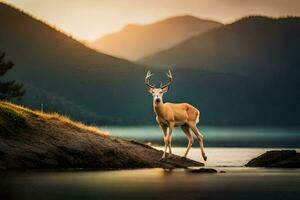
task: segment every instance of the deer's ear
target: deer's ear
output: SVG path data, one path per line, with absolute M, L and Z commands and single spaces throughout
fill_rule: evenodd
M 153 88 L 146 86 L 146 90 L 151 94 L 152 94 Z
M 169 86 L 162 88 L 162 92 L 165 93 L 169 90 Z

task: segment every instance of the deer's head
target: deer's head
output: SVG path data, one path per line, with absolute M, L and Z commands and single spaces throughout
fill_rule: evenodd
M 145 79 L 145 83 L 147 90 L 151 95 L 152 93 L 153 98 L 153 102 L 158 103 L 162 102 L 162 98 L 164 93 L 166 93 L 169 89 L 169 87 L 173 80 L 173 79 L 170 69 L 167 74 L 166 74 L 169 80 L 167 84 L 161 85 L 161 86 L 157 88 L 155 85 L 151 85 L 149 82 L 149 78 L 153 75 L 149 70 L 147 73 Z

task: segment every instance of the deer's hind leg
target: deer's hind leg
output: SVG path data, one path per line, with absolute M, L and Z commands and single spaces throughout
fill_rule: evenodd
M 188 124 L 189 126 L 192 130 L 196 136 L 199 142 L 202 155 L 202 156 L 205 161 L 207 160 L 207 156 L 205 154 L 203 141 L 204 139 L 203 135 L 201 134 L 196 125 L 196 123 L 190 122 Z
M 183 157 L 186 157 L 187 156 L 190 149 L 193 144 L 194 140 L 192 135 L 190 131 L 190 127 L 186 124 L 184 125 L 182 125 L 181 128 L 186 135 L 188 139 L 188 145 L 185 153 Z

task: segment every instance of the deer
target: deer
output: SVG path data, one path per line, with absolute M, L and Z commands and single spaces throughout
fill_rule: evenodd
M 187 137 L 188 143 L 186 151 L 182 158 L 186 158 L 191 147 L 194 141 L 193 136 L 190 130 L 194 133 L 199 142 L 200 147 L 202 156 L 205 162 L 207 159 L 204 149 L 204 136 L 200 132 L 197 126 L 200 116 L 200 111 L 189 103 L 173 103 L 163 102 L 163 95 L 169 90 L 170 86 L 173 81 L 173 77 L 170 70 L 166 74 L 168 78 L 168 83 L 163 85 L 161 84 L 159 88 L 149 82 L 150 77 L 154 75 L 148 69 L 145 79 L 145 85 L 148 92 L 152 94 L 153 100 L 153 106 L 154 112 L 156 116 L 156 121 L 162 130 L 164 135 L 164 152 L 160 160 L 166 159 L 166 153 L 169 148 L 169 153 L 168 158 L 172 153 L 171 146 L 172 136 L 172 132 L 175 127 L 180 126 L 183 131 Z

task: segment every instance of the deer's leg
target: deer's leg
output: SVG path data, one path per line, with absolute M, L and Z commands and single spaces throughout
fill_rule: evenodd
M 188 139 L 188 145 L 185 153 L 183 157 L 186 157 L 187 156 L 190 149 L 193 144 L 194 140 L 192 135 L 189 129 L 190 129 L 188 125 L 182 125 L 181 127 L 183 131 L 186 135 Z
M 164 152 L 162 158 L 162 159 L 166 157 L 165 156 L 168 146 L 168 143 L 167 138 L 168 140 L 167 135 L 167 126 L 163 124 L 159 123 L 159 125 L 163 131 L 164 135 L 164 141 L 165 145 Z
M 172 138 L 172 133 L 175 123 L 173 122 L 169 122 L 169 131 L 167 135 L 167 145 L 169 148 L 169 154 L 172 154 L 171 146 Z
M 202 156 L 205 161 L 207 160 L 207 156 L 205 154 L 204 150 L 204 146 L 203 142 L 204 138 L 203 136 L 198 129 L 195 123 L 188 123 L 190 128 L 191 128 L 194 133 L 196 136 L 199 142 L 202 155 Z

